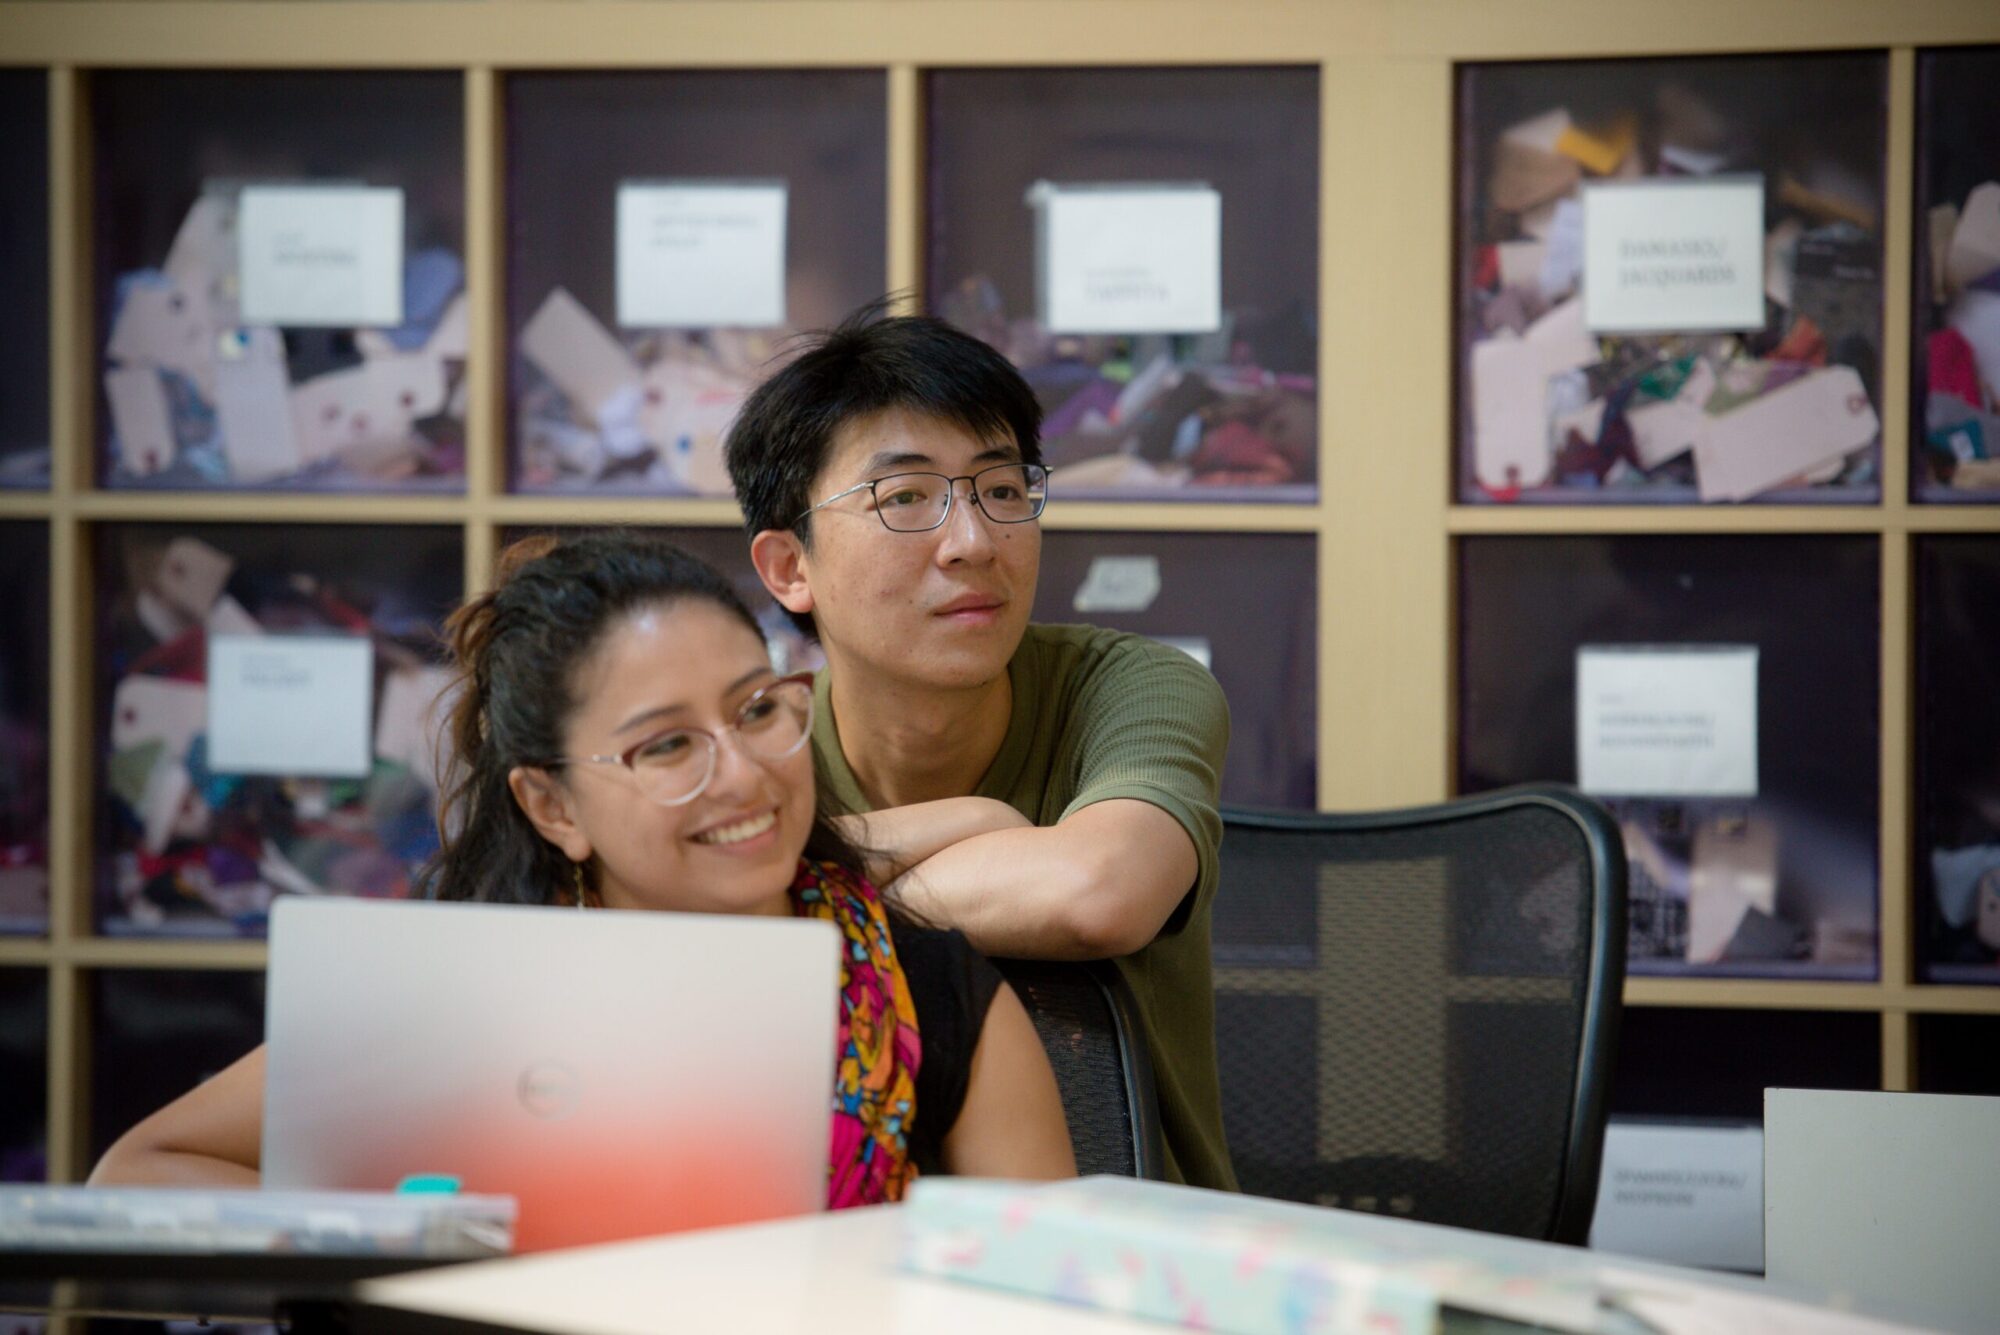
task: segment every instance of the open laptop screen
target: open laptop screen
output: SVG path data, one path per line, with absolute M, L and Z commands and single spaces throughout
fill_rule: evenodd
M 532 1250 L 807 1213 L 824 1208 L 838 990 L 838 932 L 826 921 L 454 904 L 285 899 L 272 916 L 262 1180 L 271 1188 L 391 1189 L 412 1173 L 456 1176 L 465 1191 L 512 1195 L 520 1202 L 517 1247 Z

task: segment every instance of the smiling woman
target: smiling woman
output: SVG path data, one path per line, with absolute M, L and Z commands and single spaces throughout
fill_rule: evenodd
M 459 790 L 468 793 L 468 835 L 482 822 L 476 805 L 482 785 L 501 807 L 489 820 L 527 821 L 531 835 L 570 864 L 555 889 L 607 907 L 786 914 L 801 850 L 812 844 L 822 860 L 857 865 L 831 828 L 815 822 L 811 756 L 803 745 L 811 715 L 810 692 L 802 681 L 773 677 L 760 633 L 746 613 L 705 596 L 683 596 L 672 601 L 632 609 L 569 671 L 572 709 L 558 737 L 524 737 L 515 754 L 495 753 L 490 729 Z M 480 858 L 483 845 L 465 838 L 446 851 L 439 893 L 452 898 L 476 868 L 451 866 L 454 854 Z
M 755 620 L 720 575 L 680 549 L 627 532 L 571 539 L 529 538 L 502 553 L 497 588 L 460 608 L 447 625 L 460 676 L 444 777 L 446 841 L 426 880 L 433 898 L 596 908 L 816 917 L 833 921 L 844 937 L 827 1202 L 835 1208 L 898 1199 L 914 1176 L 936 1171 L 1024 1177 L 1067 1176 L 1075 1169 L 1054 1079 L 1025 1010 L 993 969 L 956 933 L 927 928 L 894 914 L 865 873 L 872 865 L 890 875 L 938 851 L 928 847 L 864 856 L 816 807 L 810 732 L 814 704 L 810 680 L 773 673 Z M 94 1182 L 254 1181 L 262 1138 L 262 1049 L 126 1133 L 98 1166 Z M 950 822 L 967 838 L 1019 819 L 1001 804 L 962 798 Z M 618 1024 L 620 1016 L 584 1016 L 578 1023 Z

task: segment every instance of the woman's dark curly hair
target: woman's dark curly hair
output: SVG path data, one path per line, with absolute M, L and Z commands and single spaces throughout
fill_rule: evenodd
M 514 542 L 498 557 L 495 589 L 470 599 L 446 620 L 445 634 L 458 674 L 446 730 L 440 811 L 441 848 L 421 876 L 425 892 L 434 899 L 539 904 L 574 903 L 575 865 L 537 831 L 514 799 L 507 777 L 515 766 L 543 764 L 562 753 L 565 728 L 577 707 L 577 672 L 623 618 L 640 611 L 698 598 L 722 609 L 762 639 L 755 618 L 724 577 L 699 559 L 664 541 L 624 529 L 573 537 L 537 536 Z M 804 855 L 861 872 L 862 856 L 829 822 L 823 808 L 816 818 Z

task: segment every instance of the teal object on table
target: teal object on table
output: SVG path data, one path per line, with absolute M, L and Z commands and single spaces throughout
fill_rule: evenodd
M 459 1177 L 443 1174 L 413 1174 L 404 1177 L 396 1186 L 396 1192 L 402 1194 L 456 1194 L 462 1186 Z

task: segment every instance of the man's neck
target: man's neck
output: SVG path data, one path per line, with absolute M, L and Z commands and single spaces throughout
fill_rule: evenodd
M 831 670 L 831 695 L 842 753 L 870 807 L 877 809 L 972 794 L 998 754 L 1012 718 L 1011 675 L 1003 670 L 992 682 L 960 690 L 941 690 L 870 679 L 866 671 Z

